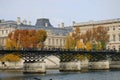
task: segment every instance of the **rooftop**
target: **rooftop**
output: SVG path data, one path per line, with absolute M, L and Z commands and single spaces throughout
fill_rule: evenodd
M 118 19 L 113 19 L 105 20 L 95 21 L 91 20 L 93 21 L 84 22 L 76 23 L 72 26 L 77 26 L 80 25 L 78 26 L 89 25 L 93 24 L 91 25 L 98 24 L 104 24 L 115 23 L 120 22 L 120 18 L 116 18 Z

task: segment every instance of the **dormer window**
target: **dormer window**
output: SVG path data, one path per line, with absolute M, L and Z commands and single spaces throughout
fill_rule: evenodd
M 45 23 L 45 27 L 48 27 L 48 23 Z
M 115 30 L 115 26 L 113 26 L 113 30 Z

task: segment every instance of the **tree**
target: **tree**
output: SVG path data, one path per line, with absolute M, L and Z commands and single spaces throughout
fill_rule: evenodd
M 77 40 L 77 49 L 84 49 L 85 47 L 84 48 L 84 43 L 83 42 L 79 40 L 78 42 Z
M 101 44 L 101 49 L 105 49 L 106 47 L 107 41 L 108 43 L 109 35 L 107 33 L 108 29 L 107 31 L 107 28 L 100 26 L 96 27 L 98 28 L 94 28 L 90 30 L 87 30 L 86 33 L 79 35 L 81 36 L 81 40 L 82 38 L 84 43 L 85 44 L 90 41 L 92 44 L 92 49 L 96 50 L 97 48 L 96 49 L 97 45 L 96 43 L 100 42 Z
M 75 42 L 72 37 L 68 35 L 67 37 L 66 35 L 66 38 L 65 49 L 74 49 L 75 47 L 74 43 L 75 45 Z
M 74 41 L 75 41 L 74 46 L 77 47 L 77 43 L 80 39 L 80 32 L 81 32 L 79 27 L 76 27 L 73 33 L 72 32 L 72 37 Z
M 21 61 L 19 60 L 21 59 L 19 55 L 17 55 L 10 53 L 12 54 L 7 54 L 2 57 L 1 60 L 2 61 L 15 62 Z
M 96 47 L 98 51 L 101 50 L 102 50 L 102 46 L 101 42 L 98 42 Z
M 92 45 L 90 41 L 89 40 L 86 44 L 86 50 L 89 51 L 92 49 Z
M 108 41 L 109 37 L 107 28 L 101 26 L 97 26 L 99 27 L 95 28 L 93 34 L 94 32 L 95 39 L 97 42 L 101 42 L 102 49 L 105 49 L 106 48 L 106 44 Z
M 72 34 L 73 39 L 76 41 L 80 39 L 80 28 L 78 27 L 76 27 L 74 32 Z
M 18 49 L 18 47 L 17 43 L 13 40 L 11 40 L 7 38 L 6 41 L 6 45 L 5 43 L 6 49 L 12 50 L 15 49 Z
M 39 31 L 33 30 L 15 30 L 15 31 L 8 34 L 8 38 L 6 40 L 6 48 L 9 49 L 31 49 L 36 48 L 39 43 L 42 43 L 42 47 L 43 46 L 43 42 L 44 42 L 47 36 L 46 31 L 42 30 L 37 30 Z
M 47 36 L 47 34 L 45 30 L 38 30 L 36 34 L 37 38 L 37 43 L 39 44 L 38 47 L 39 48 L 43 48 L 44 46 L 43 42 L 46 40 Z

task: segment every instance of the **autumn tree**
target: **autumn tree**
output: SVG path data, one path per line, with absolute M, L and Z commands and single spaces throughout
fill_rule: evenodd
M 83 34 L 81 34 L 81 39 L 82 37 L 84 43 L 85 45 L 88 41 L 92 41 L 94 39 L 93 35 L 93 31 L 89 29 L 90 30 L 85 31 L 87 32 Z
M 92 49 L 92 45 L 90 41 L 89 40 L 86 44 L 86 50 L 89 51 Z
M 7 49 L 11 50 L 16 49 L 17 51 L 18 47 L 17 43 L 13 40 L 11 40 L 7 38 L 6 41 L 6 45 L 5 43 L 6 49 Z
M 93 34 L 94 32 L 93 36 L 94 35 L 96 42 L 100 42 L 101 44 L 101 48 L 104 49 L 106 48 L 106 44 L 108 41 L 109 37 L 107 28 L 100 26 L 96 28 L 95 27 Z
M 71 36 L 67 35 L 66 38 L 65 49 L 74 49 L 75 48 L 75 44 L 74 46 L 75 42 Z
M 92 44 L 92 49 L 97 50 L 99 49 L 95 48 L 98 46 L 97 42 L 98 44 L 98 42 L 101 43 L 101 49 L 105 49 L 106 45 L 107 41 L 108 43 L 109 35 L 107 33 L 108 29 L 107 31 L 107 28 L 100 26 L 96 28 L 92 28 L 90 31 L 90 29 L 86 31 L 86 33 L 79 35 L 81 36 L 81 40 L 82 38 L 84 43 L 85 44 L 90 41 Z M 99 45 L 100 46 L 100 43 Z
M 1 60 L 2 61 L 15 62 L 21 61 L 19 60 L 21 59 L 19 54 L 18 56 L 16 53 L 16 55 L 12 53 L 11 54 L 7 54 L 2 57 Z
M 98 42 L 96 45 L 96 50 L 99 50 L 97 51 L 102 50 L 102 46 L 101 42 Z
M 6 40 L 6 49 L 22 49 L 20 48 L 24 49 L 28 49 L 31 48 L 32 49 L 37 47 L 37 45 L 41 42 L 42 44 L 45 40 L 47 36 L 46 31 L 42 30 L 37 30 L 39 31 L 33 30 L 28 30 L 24 29 L 26 30 L 15 30 L 15 31 L 8 34 L 8 38 Z
M 43 42 L 46 40 L 47 36 L 47 34 L 45 30 L 38 30 L 36 34 L 37 38 L 38 48 L 43 48 L 44 46 Z
M 84 44 L 82 40 L 78 40 L 80 41 L 77 41 L 77 49 L 84 49 L 85 48 Z
M 72 32 L 72 37 L 75 42 L 74 46 L 75 44 L 75 47 L 77 47 L 77 43 L 80 39 L 80 32 L 81 32 L 79 27 L 76 27 L 73 33 Z

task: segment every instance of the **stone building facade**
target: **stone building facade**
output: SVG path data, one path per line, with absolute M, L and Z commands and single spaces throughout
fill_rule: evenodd
M 52 26 L 49 21 L 48 19 L 43 18 L 41 19 L 37 19 L 36 26 L 37 29 L 42 29 L 47 31 L 47 38 L 45 42 L 45 48 L 63 48 L 65 44 L 66 40 L 66 35 L 70 32 L 72 32 L 72 27 L 64 27 L 64 25 L 62 22 L 61 27 L 57 28 Z
M 49 20 L 50 19 L 45 18 L 37 19 L 37 21 L 35 25 L 31 25 L 31 24 L 30 20 L 28 24 L 26 20 L 21 21 L 20 16 L 19 18 L 18 16 L 17 21 L 8 20 L 10 21 L 8 21 L 0 20 L 0 45 L 3 49 L 5 46 L 5 40 L 10 32 L 11 32 L 17 29 L 33 29 L 37 30 L 42 29 L 47 31 L 47 38 L 45 42 L 44 41 L 45 48 L 63 48 L 65 43 L 65 39 L 67 34 L 72 31 L 72 27 L 64 27 L 64 25 L 62 22 L 62 27 L 57 28 L 52 26 Z
M 11 32 L 17 29 L 17 22 L 9 20 L 10 21 L 6 21 L 2 20 L 0 22 L 0 48 L 3 48 L 5 46 L 5 42 L 6 38 L 10 32 Z
M 108 30 L 108 35 L 110 36 L 109 39 L 109 40 L 106 47 L 108 49 L 115 49 L 120 51 L 120 18 L 116 19 L 105 20 L 97 21 L 91 21 L 87 22 L 75 23 L 73 24 L 74 28 L 77 27 L 79 27 L 82 33 L 85 33 L 87 30 L 98 27 L 98 26 L 102 26 L 107 28 Z

